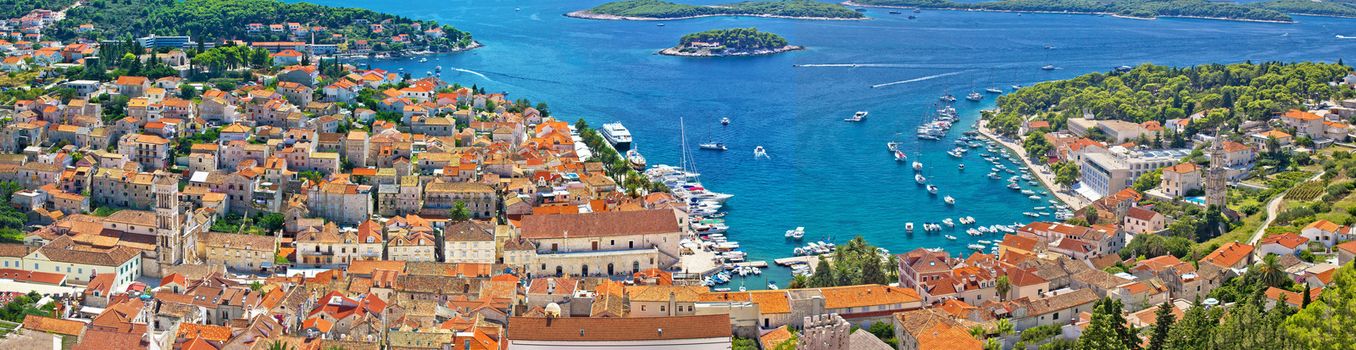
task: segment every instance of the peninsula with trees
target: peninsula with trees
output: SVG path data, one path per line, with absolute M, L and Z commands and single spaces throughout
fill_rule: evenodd
M 759 31 L 753 27 L 712 30 L 684 35 L 676 46 L 662 50 L 660 54 L 675 56 L 706 57 L 739 56 L 768 55 L 803 49 L 801 47 L 788 44 L 787 40 L 781 36 L 773 33 Z
M 810 0 L 750 1 L 719 5 L 695 5 L 681 4 L 660 0 L 624 0 L 606 3 L 590 9 L 566 13 L 568 17 L 605 20 L 671 20 L 718 16 L 745 16 L 825 20 L 853 20 L 866 19 L 865 15 L 841 5 Z
M 921 8 L 937 9 L 983 11 L 1051 13 L 1095 14 L 1144 19 L 1163 17 L 1195 18 L 1228 20 L 1290 23 L 1294 21 L 1288 13 L 1320 16 L 1351 17 L 1356 16 L 1356 4 L 1345 2 L 1316 2 L 1300 0 L 1271 0 L 1249 3 L 1220 2 L 1201 0 L 1174 0 L 1170 1 L 1136 0 L 1112 1 L 1103 0 L 1083 1 L 1039 0 L 1007 0 L 972 2 L 948 0 L 850 0 L 843 3 L 849 6 Z
M 465 50 L 479 46 L 472 38 L 470 33 L 459 30 L 450 25 L 424 20 L 419 20 L 363 9 L 325 6 L 307 3 L 291 3 L 274 0 L 159 0 L 137 1 L 109 0 L 86 0 L 66 11 L 65 18 L 44 29 L 44 34 L 58 40 L 118 40 L 153 36 L 188 36 L 192 41 L 208 43 L 228 41 L 285 43 L 291 42 L 333 46 L 339 52 L 395 54 L 420 51 L 441 52 Z M 62 2 L 49 0 L 50 4 L 37 4 L 42 8 L 61 6 Z

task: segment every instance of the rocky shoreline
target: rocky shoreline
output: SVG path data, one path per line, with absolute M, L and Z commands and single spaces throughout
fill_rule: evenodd
M 658 54 L 671 56 L 690 57 L 720 57 L 743 56 L 756 56 L 769 55 L 805 49 L 804 47 L 793 45 L 788 45 L 774 49 L 767 49 L 743 52 L 727 53 L 713 53 L 708 49 L 702 49 L 695 52 L 682 52 L 682 48 L 676 47 L 667 48 L 658 52 Z
M 821 17 L 807 17 L 785 16 L 758 14 L 718 14 L 661 18 L 657 17 L 645 17 L 623 16 L 595 13 L 588 10 L 580 10 L 563 14 L 567 17 L 582 19 L 599 20 L 649 21 L 679 20 L 712 17 L 739 16 L 750 17 L 773 18 L 807 20 L 867 20 L 867 17 L 853 18 Z
M 878 5 L 870 4 L 860 4 L 849 0 L 840 3 L 847 6 L 874 8 L 917 9 L 956 11 L 989 12 L 1012 13 L 1055 14 L 1098 15 L 1102 15 L 1125 19 L 1148 20 L 1153 20 L 1159 18 L 1179 18 L 1213 20 L 1248 22 L 1289 24 L 1296 23 L 1292 20 L 1288 21 L 1248 19 L 1221 17 L 1189 16 L 1168 16 L 1146 17 L 1127 16 L 1108 12 L 1080 11 L 1054 11 L 1020 10 L 983 9 L 969 8 L 939 7 L 907 6 Z

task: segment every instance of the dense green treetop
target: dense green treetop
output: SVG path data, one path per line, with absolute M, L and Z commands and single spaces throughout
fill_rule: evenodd
M 68 12 L 67 18 L 56 25 L 52 35 L 63 40 L 79 36 L 102 39 L 151 35 L 188 35 L 198 40 L 236 39 L 250 41 L 286 41 L 288 33 L 271 33 L 266 26 L 270 24 L 283 24 L 293 22 L 306 26 L 322 26 L 327 30 L 315 36 L 316 43 L 337 43 L 343 40 L 371 39 L 381 41 L 402 34 L 409 34 L 414 40 L 426 30 L 437 27 L 443 29 L 444 37 L 439 39 L 430 38 L 428 44 L 436 49 L 462 47 L 470 44 L 471 36 L 448 25 L 441 25 L 431 21 L 417 21 L 406 18 L 363 9 L 331 7 L 305 3 L 288 3 L 272 0 L 90 0 L 83 5 Z M 94 24 L 95 31 L 88 33 L 78 33 L 73 29 L 84 23 Z M 252 23 L 262 23 L 265 27 L 260 33 L 250 33 L 246 26 Z M 383 23 L 381 32 L 373 32 L 367 23 Z M 343 39 L 334 38 L 330 34 L 343 34 Z
M 1068 118 L 1082 116 L 1085 111 L 1103 119 L 1116 119 L 1134 122 L 1159 121 L 1189 116 L 1198 112 L 1205 112 L 1205 117 L 1188 125 L 1186 135 L 1217 126 L 1236 127 L 1244 120 L 1265 120 L 1289 109 L 1300 107 L 1306 101 L 1350 97 L 1353 89 L 1329 84 L 1351 72 L 1351 68 L 1341 64 L 1317 63 L 1268 63 L 1213 64 L 1182 68 L 1144 64 L 1126 72 L 1092 73 L 1070 79 L 1039 83 L 1000 97 L 997 102 L 998 112 L 989 114 L 990 126 L 1004 133 L 1015 133 L 1024 118 L 1032 117 L 1048 119 L 1056 129 L 1062 128 Z
M 679 42 L 678 47 L 687 47 L 698 42 L 704 43 L 719 44 L 730 50 L 743 51 L 763 50 L 781 48 L 788 45 L 787 40 L 779 35 L 766 32 L 760 32 L 755 28 L 733 28 L 707 31 L 689 34 L 682 37 Z
M 1282 21 L 1292 21 L 1282 10 L 1261 4 L 1242 4 L 1201 0 L 1007 0 L 972 2 L 964 2 L 949 0 L 856 0 L 853 2 L 865 5 L 921 7 L 926 8 L 944 8 L 1007 11 L 1105 13 L 1134 17 L 1151 18 L 1162 16 L 1195 17 L 1247 20 Z M 1300 0 L 1275 0 L 1279 1 L 1302 1 Z
M 630 17 L 653 18 L 675 18 L 699 16 L 732 15 L 761 15 L 815 18 L 863 18 L 864 15 L 838 4 L 809 0 L 757 1 L 749 1 L 723 5 L 703 6 L 681 4 L 659 0 L 625 0 L 602 4 L 587 11 L 596 14 Z

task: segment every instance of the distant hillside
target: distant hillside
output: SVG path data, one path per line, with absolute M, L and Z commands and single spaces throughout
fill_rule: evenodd
M 3 6 L 0 6 L 0 19 L 18 18 L 36 9 L 59 10 L 74 3 L 74 0 L 9 0 L 3 2 Z
M 749 1 L 723 5 L 700 6 L 674 3 L 660 0 L 625 0 L 602 4 L 594 8 L 569 14 L 574 17 L 601 19 L 672 19 L 711 16 L 737 15 L 829 19 L 860 19 L 866 16 L 841 5 L 810 0 L 760 1 Z
M 1085 13 L 1096 14 L 1102 13 L 1141 18 L 1151 18 L 1164 16 L 1211 18 L 1221 19 L 1290 22 L 1292 18 L 1279 10 L 1270 8 L 1263 4 L 1243 4 L 1197 0 L 1028 0 L 1008 0 L 977 2 L 960 2 L 948 0 L 854 0 L 850 3 L 868 6 L 889 6 L 1004 11 L 1059 12 Z M 1275 0 L 1280 1 L 1297 2 L 1306 0 Z

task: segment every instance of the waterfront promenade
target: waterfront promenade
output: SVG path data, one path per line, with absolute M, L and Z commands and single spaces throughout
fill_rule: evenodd
M 977 125 L 976 130 L 985 137 L 998 143 L 1010 151 L 1015 152 L 1025 165 L 1031 169 L 1043 186 L 1062 202 L 1069 206 L 1073 211 L 1077 211 L 1091 204 L 1089 200 L 1073 192 L 1063 188 L 1055 183 L 1055 175 L 1047 164 L 1036 164 L 1031 161 L 1022 145 L 1017 141 L 1001 137 L 986 127 L 987 120 L 980 120 Z

